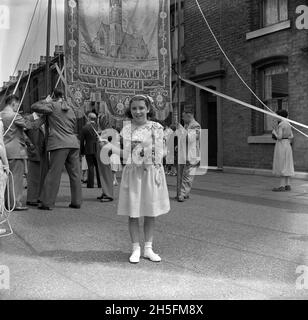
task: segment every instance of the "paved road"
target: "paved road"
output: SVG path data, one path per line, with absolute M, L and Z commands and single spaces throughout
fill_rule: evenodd
M 278 180 L 266 177 L 211 172 L 197 178 L 191 200 L 181 203 L 171 200 L 172 212 L 157 219 L 155 250 L 162 256 L 163 262 L 156 264 L 143 259 L 137 266 L 128 263 L 130 248 L 126 218 L 116 216 L 116 203 L 101 203 L 96 200 L 99 190 L 83 188 L 84 202 L 82 210 L 69 209 L 69 182 L 64 174 L 56 209 L 51 212 L 43 212 L 36 209 L 12 214 L 10 220 L 15 233 L 11 236 L 0 239 L 0 264 L 10 268 L 10 290 L 0 290 L 0 298 L 5 299 L 281 299 L 308 298 L 308 290 L 296 290 L 296 268 L 300 265 L 308 265 L 308 181 L 294 179 L 291 193 L 275 193 L 270 190 Z M 169 176 L 170 198 L 174 197 L 176 179 Z

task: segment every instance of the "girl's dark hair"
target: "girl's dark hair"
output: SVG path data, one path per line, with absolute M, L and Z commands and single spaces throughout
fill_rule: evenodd
M 278 115 L 282 117 L 288 118 L 286 117 L 288 117 L 288 113 L 287 110 L 283 109 L 279 110 L 275 113 Z
M 154 114 L 151 100 L 150 99 L 150 98 L 144 95 L 136 95 L 132 97 L 129 102 L 129 107 L 126 109 L 125 114 L 126 117 L 131 119 L 133 118 L 131 112 L 131 106 L 134 101 L 144 101 L 149 112 L 147 117 L 149 118 L 153 118 Z

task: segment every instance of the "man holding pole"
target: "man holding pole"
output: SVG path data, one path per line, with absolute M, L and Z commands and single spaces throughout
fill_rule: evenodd
M 43 189 L 40 197 L 41 203 L 39 209 L 46 210 L 50 210 L 54 206 L 59 189 L 63 167 L 65 166 L 69 176 L 71 192 L 71 202 L 69 206 L 71 208 L 80 209 L 82 200 L 81 179 L 79 157 L 79 143 L 75 133 L 76 117 L 73 110 L 64 99 L 64 93 L 60 90 L 54 89 L 54 101 L 49 97 L 32 105 L 31 111 L 47 115 L 49 126 L 47 149 L 50 153 L 50 167 L 44 182 Z

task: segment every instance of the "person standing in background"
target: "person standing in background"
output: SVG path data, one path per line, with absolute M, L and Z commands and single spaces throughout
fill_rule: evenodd
M 199 123 L 195 120 L 194 115 L 194 109 L 192 105 L 185 105 L 182 117 L 184 122 L 184 127 L 178 125 L 179 134 L 178 139 L 178 150 L 179 156 L 178 160 L 180 165 L 178 174 L 180 175 L 181 183 L 179 193 L 178 202 L 183 202 L 189 198 L 196 171 L 200 164 L 200 143 L 201 127 Z M 184 150 L 186 152 L 182 154 Z
M 40 170 L 44 165 L 40 162 L 45 160 L 41 158 L 44 151 L 44 129 L 40 126 L 38 130 L 27 130 L 27 135 L 31 142 L 31 144 L 27 144 L 28 148 L 28 163 L 27 186 L 27 200 L 26 204 L 30 206 L 38 206 L 40 199 L 40 193 L 42 189 L 42 183 L 47 173 L 47 167 L 45 164 L 45 170 Z M 45 117 L 39 117 L 35 112 L 33 114 L 26 116 L 29 121 L 35 121 L 40 120 L 41 125 L 43 125 L 45 121 Z
M 9 163 L 9 167 L 12 173 L 14 181 L 15 195 L 16 202 L 15 209 L 17 211 L 27 210 L 28 208 L 22 204 L 23 188 L 24 190 L 23 182 L 23 178 L 25 171 L 25 161 L 27 158 L 27 151 L 24 130 L 33 128 L 33 124 L 25 120 L 20 114 L 16 113 L 19 107 L 20 99 L 15 95 L 9 95 L 5 101 L 5 107 L 1 113 L 1 115 L 4 127 L 4 142 Z M 9 196 L 10 206 L 13 206 L 13 182 L 10 176 L 9 187 Z
M 113 201 L 114 196 L 113 179 L 113 175 L 110 163 L 108 164 L 103 163 L 100 156 L 102 148 L 101 144 L 97 140 L 97 154 L 98 164 L 101 182 L 102 189 L 102 193 L 101 196 L 97 197 L 101 202 L 106 202 Z M 100 113 L 98 119 L 98 130 L 101 134 L 101 138 L 107 138 L 109 137 L 104 135 L 109 127 L 109 125 L 105 114 Z
M 97 130 L 97 126 L 96 122 L 97 118 L 96 114 L 91 112 L 88 115 L 89 122 L 82 128 L 80 138 L 80 150 L 81 156 L 85 156 L 88 168 L 87 188 L 94 188 L 94 168 L 96 173 L 97 183 L 98 188 L 101 188 L 101 183 L 98 164 L 97 153 L 97 135 L 95 130 Z
M 284 191 L 291 191 L 290 181 L 290 177 L 294 175 L 294 167 L 292 150 L 290 142 L 293 138 L 292 130 L 290 124 L 287 120 L 278 120 L 278 125 L 272 130 L 272 135 L 276 141 L 274 152 L 273 163 L 273 174 L 280 177 L 280 186 L 272 189 L 272 190 L 277 192 Z M 288 112 L 282 109 L 277 111 L 277 115 L 286 118 L 288 117 Z

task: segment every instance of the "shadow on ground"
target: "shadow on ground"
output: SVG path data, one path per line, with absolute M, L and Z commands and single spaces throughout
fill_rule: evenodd
M 127 262 L 128 260 L 128 253 L 120 251 L 96 251 L 92 250 L 84 251 L 57 250 L 51 250 L 49 251 L 44 251 L 38 254 L 41 257 L 46 257 L 53 258 L 58 261 L 61 262 L 81 263 L 88 264 L 94 263 Z

